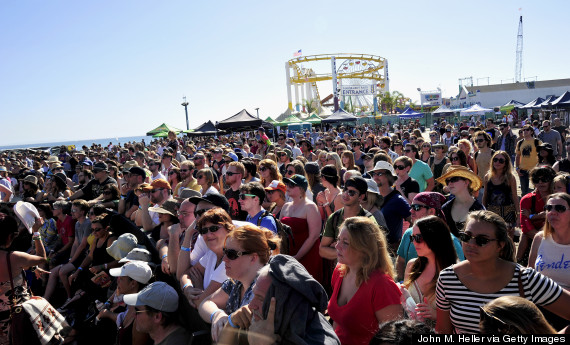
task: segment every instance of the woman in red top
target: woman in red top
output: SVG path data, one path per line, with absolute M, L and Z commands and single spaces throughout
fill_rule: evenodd
M 328 305 L 328 311 L 331 318 L 334 322 L 333 327 L 342 344 L 368 344 L 378 328 L 378 324 L 403 317 L 403 312 L 400 302 L 401 292 L 393 280 L 394 272 L 393 265 L 388 253 L 385 235 L 376 224 L 366 217 L 353 217 L 348 219 L 341 225 L 341 229 L 336 247 L 338 258 L 338 264 L 334 271 L 332 280 L 333 292 Z
M 544 224 L 546 217 L 546 212 L 544 212 L 544 208 L 549 195 L 552 194 L 552 183 L 556 173 L 551 167 L 546 166 L 542 167 L 536 167 L 530 171 L 530 178 L 535 187 L 534 191 L 523 196 L 520 201 L 520 222 L 522 233 L 516 256 L 517 262 L 524 265 L 527 264 L 531 244 L 534 237 Z

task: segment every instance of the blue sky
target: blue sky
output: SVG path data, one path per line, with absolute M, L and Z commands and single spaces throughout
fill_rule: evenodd
M 2 121 L 1 145 L 141 135 L 163 122 L 185 129 L 185 119 L 181 96 L 186 95 L 189 103 L 190 129 L 208 120 L 221 120 L 245 108 L 253 115 L 259 106 L 261 118 L 279 116 L 287 107 L 285 64 L 299 48 L 306 55 L 333 53 L 364 53 L 382 56 L 389 60 L 390 89 L 399 91 L 415 100 L 420 99 L 416 88 L 431 89 L 441 87 L 446 98 L 457 93 L 458 78 L 471 76 L 475 79 L 489 77 L 492 84 L 514 77 L 516 38 L 519 14 L 523 15 L 524 29 L 523 77 L 538 76 L 538 80 L 570 77 L 568 62 L 570 47 L 565 43 L 570 30 L 566 17 L 570 6 L 568 1 L 430 1 L 289 1 L 285 2 L 255 1 L 104 1 L 13 0 L 0 2 L 0 117 Z M 321 95 L 329 95 L 331 87 L 330 81 L 319 84 Z

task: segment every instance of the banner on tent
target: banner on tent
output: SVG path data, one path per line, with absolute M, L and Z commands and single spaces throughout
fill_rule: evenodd
M 347 86 L 343 85 L 342 87 L 341 94 L 343 96 L 355 96 L 368 95 L 372 95 L 376 94 L 376 84 L 373 84 L 369 85 L 353 85 Z

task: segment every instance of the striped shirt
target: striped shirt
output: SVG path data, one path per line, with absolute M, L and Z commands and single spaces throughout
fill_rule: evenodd
M 456 333 L 479 333 L 480 312 L 479 307 L 499 297 L 506 296 L 520 296 L 518 285 L 518 277 L 522 270 L 522 282 L 525 298 L 538 305 L 547 305 L 554 302 L 562 294 L 562 288 L 552 280 L 531 268 L 526 268 L 517 264 L 513 277 L 507 285 L 499 291 L 495 293 L 483 294 L 472 291 L 465 287 L 456 274 L 452 266 L 441 271 L 438 280 L 436 290 L 436 298 L 437 308 L 444 310 L 450 310 L 450 318 Z

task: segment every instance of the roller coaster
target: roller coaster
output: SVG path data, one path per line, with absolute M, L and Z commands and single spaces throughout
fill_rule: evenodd
M 347 88 L 367 90 L 356 95 L 345 95 L 341 101 L 350 103 L 353 107 L 363 111 L 370 110 L 374 105 L 374 110 L 377 111 L 376 94 L 389 91 L 388 60 L 379 56 L 367 54 L 341 54 L 328 54 L 300 56 L 286 62 L 287 93 L 289 110 L 294 112 L 291 89 L 294 85 L 295 99 L 295 105 L 299 106 L 311 101 L 313 109 L 320 109 L 322 102 L 318 87 L 316 82 L 332 80 L 333 84 L 333 94 L 335 102 L 335 111 L 338 107 L 339 92 Z M 331 68 L 329 73 L 316 73 L 314 69 L 317 61 L 327 61 L 331 61 Z M 339 64 L 337 69 L 337 60 Z

